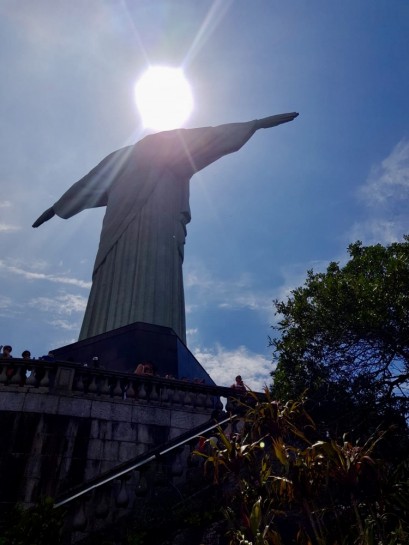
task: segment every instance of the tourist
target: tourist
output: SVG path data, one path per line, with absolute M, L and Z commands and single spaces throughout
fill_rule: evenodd
M 246 393 L 246 388 L 243 382 L 241 375 L 237 375 L 235 379 L 235 383 L 231 385 L 231 387 L 235 392 L 239 394 L 243 394 Z
M 134 372 L 134 374 L 139 375 L 148 375 L 152 376 L 155 374 L 154 371 L 154 366 L 152 362 L 150 361 L 146 361 L 148 362 L 143 362 L 139 364 L 136 368 Z
M 11 356 L 12 348 L 10 345 L 3 345 L 3 350 L 1 355 L 1 359 L 10 360 L 14 358 Z M 8 381 L 13 377 L 16 371 L 14 366 L 9 366 L 11 365 L 7 366 L 6 375 Z
M 12 357 L 11 355 L 12 349 L 13 348 L 9 345 L 5 345 L 4 344 L 3 349 L 1 356 L 2 359 L 11 359 Z

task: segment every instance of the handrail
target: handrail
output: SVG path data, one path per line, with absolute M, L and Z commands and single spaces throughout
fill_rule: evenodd
M 86 484 L 80 485 L 69 491 L 54 503 L 54 508 L 60 507 L 85 494 L 142 466 L 187 443 L 193 439 L 207 433 L 216 428 L 235 419 L 238 415 L 234 414 L 227 417 L 210 426 L 207 423 L 186 432 L 162 445 L 119 465 L 118 466 L 91 480 Z

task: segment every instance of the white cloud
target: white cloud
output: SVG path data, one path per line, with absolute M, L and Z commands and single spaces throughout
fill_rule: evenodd
M 6 296 L 0 295 L 0 309 L 7 309 L 11 307 L 13 303 L 11 298 Z
M 272 298 L 263 294 L 258 294 L 251 291 L 251 287 L 246 288 L 250 291 L 242 289 L 235 291 L 233 286 L 229 301 L 219 302 L 219 308 L 234 309 L 242 308 L 257 311 L 265 311 L 269 310 L 271 305 L 268 303 Z
M 74 343 L 78 342 L 78 334 L 74 335 L 73 337 L 71 333 L 68 332 L 70 331 L 74 331 L 76 328 L 76 332 L 77 334 L 79 330 L 79 327 L 74 328 L 74 327 L 67 329 L 59 332 L 63 335 L 67 335 L 64 337 L 56 338 L 53 343 L 53 348 L 66 346 Z
M 15 232 L 20 230 L 21 228 L 21 227 L 13 225 L 6 224 L 4 223 L 0 223 L 0 233 Z
M 409 231 L 409 227 L 407 223 L 398 218 L 394 220 L 389 220 L 378 217 L 355 223 L 348 233 L 349 240 L 352 242 L 359 240 L 363 241 L 366 245 L 377 244 L 379 243 L 385 245 L 402 240 L 402 235 Z
M 388 157 L 387 157 L 378 165 L 374 165 L 366 182 L 361 189 L 361 195 L 366 198 L 367 203 L 373 205 L 384 204 L 390 200 L 406 201 L 409 196 L 409 141 L 403 140 L 397 144 Z
M 0 270 L 3 269 L 10 273 L 19 275 L 23 277 L 28 280 L 43 280 L 48 281 L 54 283 L 70 285 L 76 286 L 81 288 L 88 289 L 91 287 L 91 282 L 86 282 L 79 279 L 71 278 L 67 277 L 35 272 L 26 270 L 14 265 L 9 265 L 4 261 L 0 259 Z
M 193 341 L 193 340 L 196 336 L 198 332 L 198 328 L 191 328 L 186 330 L 186 335 L 189 342 L 189 346 Z
M 218 344 L 213 347 L 191 349 L 197 359 L 216 383 L 221 386 L 229 386 L 234 382 L 235 378 L 239 373 L 242 377 L 246 385 L 255 391 L 262 391 L 265 385 L 270 385 L 272 381 L 270 374 L 273 369 L 272 362 L 263 355 L 250 352 L 244 345 L 232 350 L 229 350 Z
M 48 266 L 48 262 L 42 259 L 34 259 L 36 260 L 31 259 L 30 262 L 30 267 L 31 271 L 41 272 L 47 270 Z M 12 263 L 15 266 L 22 269 L 21 264 L 24 263 L 20 260 L 14 259 Z
M 373 244 L 377 243 L 386 244 L 397 241 L 402 240 L 402 235 L 409 232 L 409 223 L 406 210 L 409 197 L 409 140 L 402 140 L 395 147 L 389 155 L 377 165 L 372 167 L 368 178 L 358 191 L 358 195 L 368 205 L 366 216 L 362 221 L 354 223 L 347 235 L 350 241 L 362 240 L 364 244 Z
M 198 264 L 191 266 L 185 271 L 184 282 L 188 298 L 187 312 L 190 312 L 197 307 L 195 300 L 200 301 L 201 308 L 208 304 L 223 309 L 246 309 L 259 312 L 267 313 L 271 312 L 271 302 L 272 298 L 271 293 L 267 294 L 257 289 L 254 284 L 254 280 L 249 274 L 244 274 L 237 278 L 225 280 L 218 279 L 212 276 L 205 266 Z
M 187 303 L 185 301 L 185 310 L 186 314 L 190 314 L 194 312 L 195 312 L 196 309 L 200 307 L 200 305 L 199 304 L 195 304 Z
M 9 201 L 0 201 L 0 208 L 7 208 L 11 207 L 11 202 Z
M 86 307 L 87 299 L 79 295 L 67 294 L 59 295 L 54 298 L 42 297 L 33 298 L 28 303 L 29 306 L 38 310 L 46 312 L 52 312 L 61 315 L 70 315 L 77 312 L 84 312 Z
M 49 322 L 49 324 L 59 329 L 62 329 L 67 331 L 71 331 L 78 330 L 80 326 L 76 323 L 61 319 L 57 319 L 59 320 L 54 320 Z

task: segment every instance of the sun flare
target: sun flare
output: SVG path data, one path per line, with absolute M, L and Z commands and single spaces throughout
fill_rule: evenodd
M 144 73 L 135 85 L 135 98 L 137 107 L 141 116 L 144 127 L 156 130 L 167 130 L 180 127 L 188 118 L 192 111 L 193 107 L 193 98 L 191 88 L 181 69 L 168 67 L 151 67 Z

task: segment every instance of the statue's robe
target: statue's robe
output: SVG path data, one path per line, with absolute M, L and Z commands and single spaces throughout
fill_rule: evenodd
M 193 174 L 225 155 L 239 150 L 256 131 L 256 121 L 244 123 L 235 123 L 206 128 L 173 130 L 147 136 L 133 146 L 123 148 L 109 155 L 88 174 L 72 186 L 53 206 L 55 213 L 65 219 L 87 208 L 106 206 L 99 247 L 94 267 L 92 286 L 79 339 L 83 339 L 136 322 L 144 322 L 172 328 L 182 341 L 186 342 L 185 308 L 182 271 L 183 255 L 187 223 L 191 220 L 189 204 L 189 181 Z

